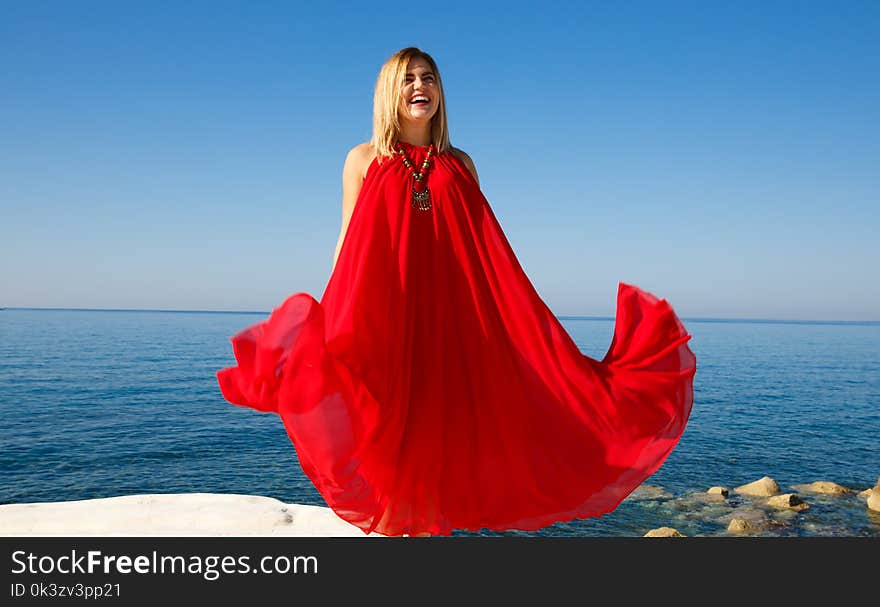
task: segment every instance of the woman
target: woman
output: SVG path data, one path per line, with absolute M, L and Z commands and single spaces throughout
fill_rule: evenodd
M 237 365 L 217 372 L 220 389 L 230 403 L 280 414 L 304 471 L 336 514 L 365 531 L 389 535 L 449 535 L 455 529 L 534 530 L 557 522 L 606 514 L 660 467 L 681 437 L 691 410 L 696 359 L 686 343 L 691 338 L 669 304 L 632 285 L 619 283 L 614 338 L 602 361 L 584 356 L 529 282 L 480 188 L 476 167 L 468 155 L 450 145 L 440 72 L 430 55 L 410 46 L 392 55 L 381 68 L 375 91 L 372 141 L 351 148 L 343 168 L 343 217 L 332 273 L 320 302 L 303 292 L 291 295 L 264 321 L 248 327 L 231 338 Z
M 391 156 L 393 140 L 397 140 L 417 146 L 429 146 L 436 139 L 438 152 L 449 150 L 461 159 L 478 183 L 479 179 L 473 161 L 464 151 L 450 147 L 446 126 L 445 101 L 439 79 L 439 74 L 425 55 L 414 54 L 418 50 L 410 48 L 400 51 L 385 64 L 375 91 L 374 110 L 374 135 L 371 142 L 359 144 L 350 150 L 346 158 L 343 170 L 343 197 L 342 226 L 333 261 L 335 267 L 351 214 L 357 200 L 367 169 L 379 150 L 386 156 Z M 404 68 L 403 85 L 398 99 L 388 98 L 387 90 L 392 89 Z M 403 64 L 403 56 L 409 57 L 407 66 Z

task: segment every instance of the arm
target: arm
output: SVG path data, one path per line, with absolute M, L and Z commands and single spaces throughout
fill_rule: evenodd
M 342 213 L 341 228 L 334 254 L 332 267 L 334 270 L 347 231 L 348 225 L 364 180 L 363 170 L 367 152 L 370 144 L 360 144 L 349 150 L 344 163 L 342 181 Z

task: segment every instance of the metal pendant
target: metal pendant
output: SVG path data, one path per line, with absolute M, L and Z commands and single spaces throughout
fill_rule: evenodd
M 431 208 L 431 204 L 430 193 L 426 185 L 424 190 L 420 192 L 413 186 L 411 203 L 412 207 L 422 211 L 429 211 Z

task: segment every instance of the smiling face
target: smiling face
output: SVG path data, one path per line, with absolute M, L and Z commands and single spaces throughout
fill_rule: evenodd
M 440 92 L 436 77 L 432 71 L 429 63 L 422 57 L 413 57 L 408 65 L 402 90 L 399 113 L 402 120 L 413 121 L 430 121 L 438 109 Z

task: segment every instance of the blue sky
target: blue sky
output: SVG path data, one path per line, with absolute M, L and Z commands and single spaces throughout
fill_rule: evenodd
M 537 291 L 557 315 L 613 315 L 618 281 L 633 283 L 669 300 L 681 317 L 880 320 L 880 195 L 880 3 L 872 2 L 606 2 L 574 3 L 439 3 L 148 2 L 4 2 L 0 35 L 0 306 L 237 310 L 270 310 L 295 291 L 320 297 L 329 275 L 341 214 L 341 168 L 348 148 L 370 138 L 373 87 L 379 67 L 394 51 L 413 44 L 433 54 L 445 82 L 452 143 L 474 158 L 486 196 Z

